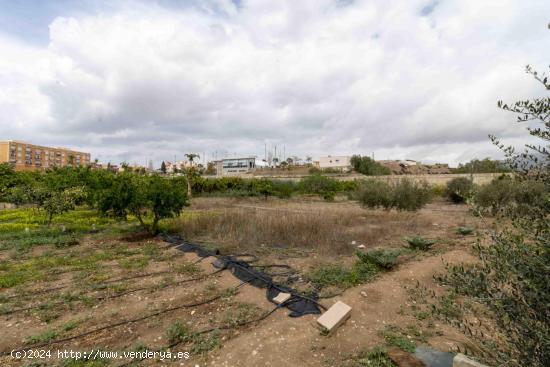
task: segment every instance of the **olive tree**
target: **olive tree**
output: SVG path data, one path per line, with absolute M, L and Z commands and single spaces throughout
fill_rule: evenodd
M 498 108 L 517 114 L 517 122 L 524 124 L 531 135 L 539 140 L 538 144 L 527 144 L 524 150 L 519 152 L 513 147 L 506 147 L 495 136 L 490 137 L 505 153 L 518 181 L 528 183 L 525 187 L 531 187 L 535 184 L 542 192 L 537 200 L 522 200 L 522 210 L 518 210 L 517 204 L 512 199 L 508 208 L 498 211 L 514 226 L 503 226 L 492 234 L 490 245 L 480 243 L 475 247 L 481 261 L 473 266 L 464 265 L 452 267 L 450 273 L 442 280 L 453 287 L 457 293 L 469 296 L 481 303 L 490 311 L 504 338 L 496 342 L 487 338 L 487 333 L 475 333 L 474 336 L 487 351 L 491 351 L 489 361 L 493 365 L 522 366 L 550 366 L 550 175 L 550 96 L 519 101 L 510 105 L 499 101 Z M 528 66 L 526 70 L 550 92 L 550 86 L 547 76 L 539 74 Z M 533 194 L 525 191 L 528 196 Z

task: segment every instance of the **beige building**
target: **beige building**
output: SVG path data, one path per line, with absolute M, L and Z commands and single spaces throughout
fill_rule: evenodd
M 318 167 L 322 169 L 329 168 L 343 170 L 347 170 L 351 169 L 351 162 L 350 164 L 351 156 L 333 156 L 329 155 L 324 157 L 319 157 L 317 161 L 315 162 Z
M 90 164 L 90 153 L 81 152 L 59 147 L 56 148 L 36 145 L 20 141 L 10 140 L 6 141 L 0 141 L 0 163 L 9 163 L 17 170 L 39 170 L 54 167 L 62 167 L 70 165 L 79 166 L 85 166 Z

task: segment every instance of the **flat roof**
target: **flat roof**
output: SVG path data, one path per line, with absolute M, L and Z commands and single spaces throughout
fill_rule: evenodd
M 52 149 L 57 149 L 66 150 L 78 153 L 89 154 L 91 154 L 90 153 L 77 150 L 69 148 L 63 147 L 57 147 L 44 145 L 31 143 L 23 141 L 17 140 L 2 140 L 4 141 L 0 141 L 0 143 L 15 143 L 28 145 Z

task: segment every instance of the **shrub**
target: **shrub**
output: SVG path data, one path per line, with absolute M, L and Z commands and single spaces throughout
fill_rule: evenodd
M 539 207 L 545 204 L 548 193 L 548 189 L 544 183 L 535 181 L 519 181 L 507 176 L 502 176 L 481 187 L 476 194 L 474 198 L 475 203 L 480 210 L 490 210 L 491 214 L 495 215 L 506 209 L 515 211 L 519 213 L 531 207 Z
M 425 181 L 418 183 L 408 179 L 404 179 L 394 186 L 393 201 L 393 206 L 400 210 L 415 211 L 420 209 L 431 200 L 431 190 L 429 186 Z
M 407 238 L 406 240 L 409 245 L 409 247 L 415 250 L 419 250 L 426 251 L 430 249 L 436 242 L 437 241 L 433 240 L 426 239 L 420 236 L 413 236 L 415 237 Z
M 296 184 L 292 181 L 276 181 L 276 180 L 272 182 L 273 191 L 274 195 L 275 195 L 280 198 L 290 198 L 292 195 L 295 190 L 296 192 Z
M 463 177 L 459 177 L 453 179 L 447 183 L 447 196 L 455 203 L 462 203 L 466 201 L 466 199 L 470 197 L 473 191 L 474 186 L 472 181 L 470 179 Z
M 402 254 L 402 250 L 398 249 L 389 249 L 377 248 L 365 252 L 361 251 L 357 251 L 356 254 L 361 261 L 370 263 L 374 264 L 379 267 L 387 270 L 393 268 L 397 263 L 398 256 Z
M 376 180 L 364 180 L 360 185 L 357 192 L 357 197 L 361 204 L 367 207 L 372 208 L 382 207 L 388 209 L 393 206 L 393 191 L 391 186 L 384 182 Z
M 302 193 L 307 194 L 315 194 L 320 196 L 326 199 L 330 200 L 334 198 L 335 192 L 339 191 L 339 182 L 334 179 L 318 174 L 314 174 L 309 176 L 302 179 L 299 183 L 299 189 Z
M 391 172 L 389 168 L 384 166 L 367 156 L 353 155 L 350 160 L 351 165 L 356 172 L 366 175 L 389 175 Z
M 404 178 L 395 184 L 388 184 L 384 182 L 376 180 L 367 180 L 360 184 L 357 190 L 356 195 L 357 199 L 365 206 L 371 208 L 382 207 L 386 209 L 394 208 L 400 210 L 415 211 L 421 208 L 431 200 L 431 189 L 426 182 L 418 183 Z

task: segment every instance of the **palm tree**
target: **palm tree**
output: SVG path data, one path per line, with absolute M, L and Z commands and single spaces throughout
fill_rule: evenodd
M 185 154 L 185 155 L 191 163 L 191 167 L 193 164 L 193 162 L 195 158 L 200 158 L 200 155 L 195 153 L 189 153 Z
M 187 153 L 185 155 L 191 163 L 191 167 L 184 169 L 184 171 L 187 177 L 188 192 L 188 196 L 190 199 L 192 194 L 191 187 L 191 180 L 193 180 L 198 174 L 195 170 L 193 166 L 193 160 L 196 158 L 200 158 L 200 155 L 195 153 Z

